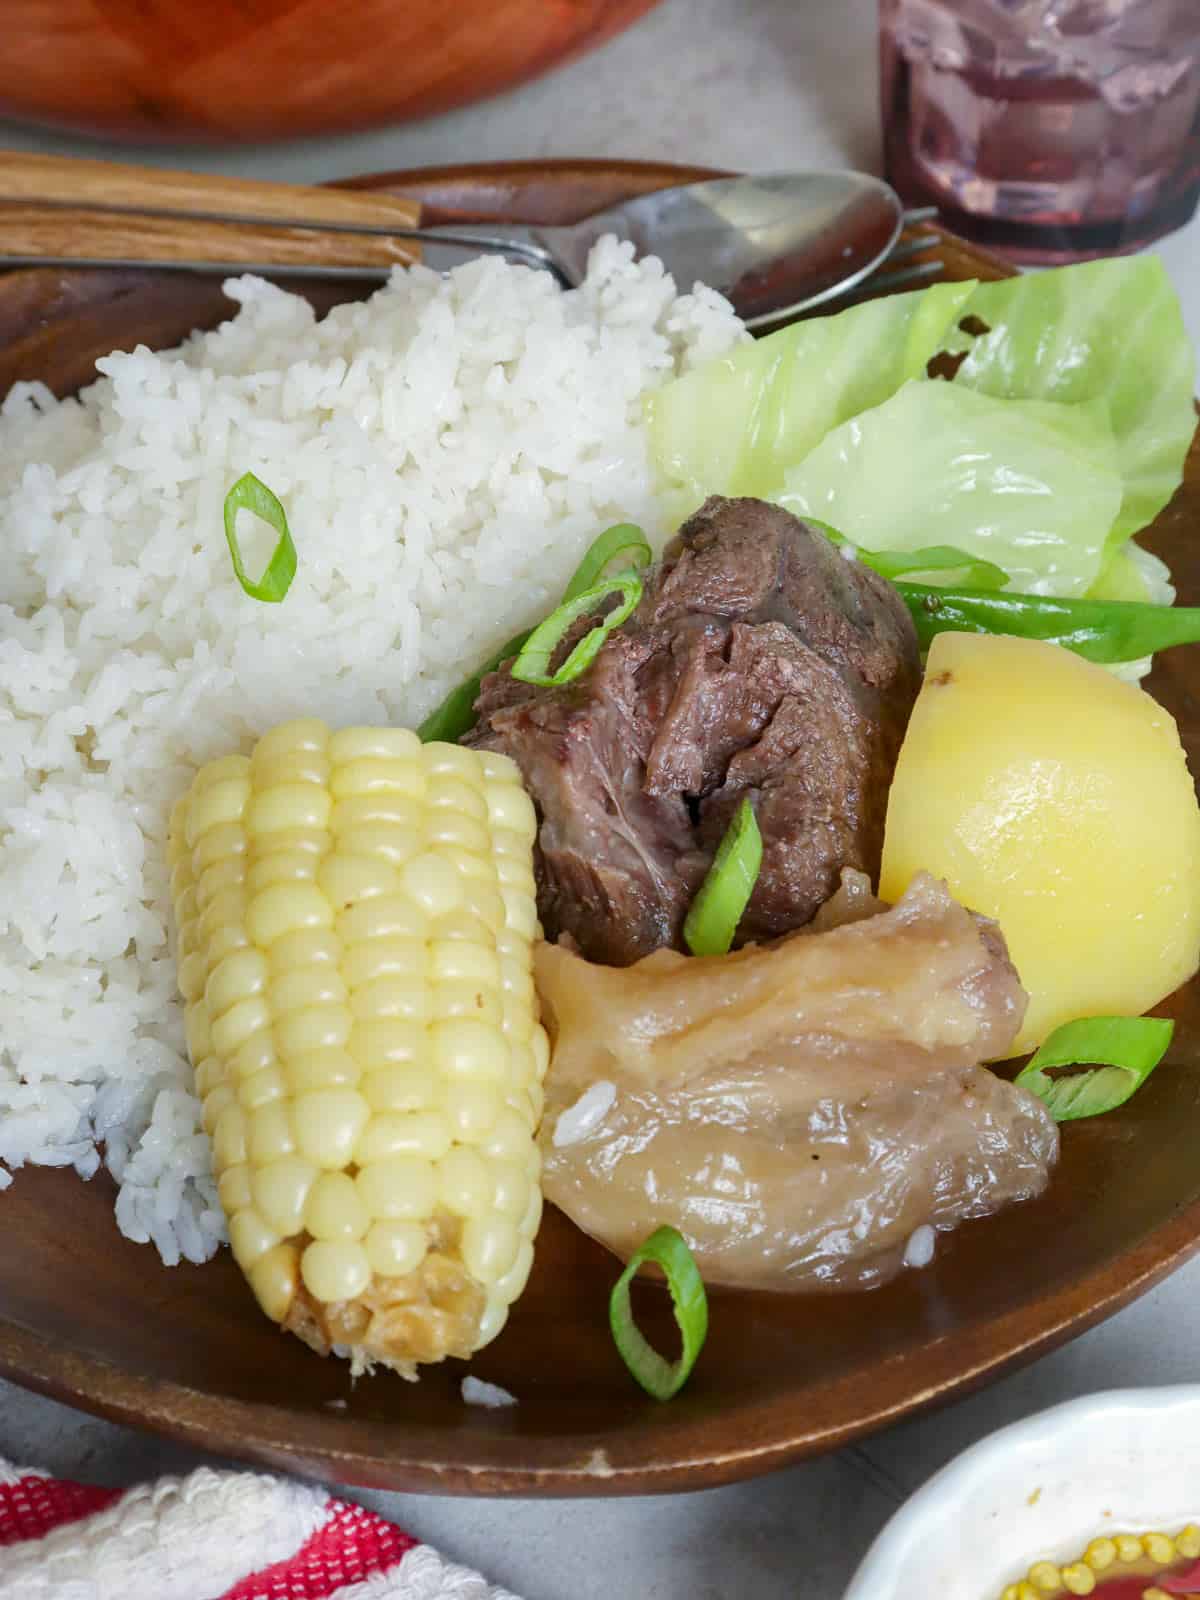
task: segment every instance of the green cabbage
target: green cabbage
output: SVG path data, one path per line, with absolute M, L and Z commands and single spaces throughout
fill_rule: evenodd
M 1106 535 L 1122 503 L 1122 479 L 1114 464 L 1114 437 L 1102 402 L 1074 405 L 997 399 L 948 382 L 909 381 L 887 401 L 832 430 L 786 478 L 784 489 L 773 496 L 799 515 L 829 522 L 851 541 L 875 550 L 910 551 L 928 544 L 954 544 L 1005 569 L 1011 590 L 1071 597 L 1083 596 L 1102 570 Z
M 1066 403 L 1104 401 L 1116 443 L 1116 461 L 1124 482 L 1123 505 L 1108 534 L 1112 548 L 1152 521 L 1178 487 L 1195 426 L 1195 359 L 1178 300 L 1160 258 L 1148 255 L 1093 262 L 977 286 L 965 310 L 988 325 L 990 332 L 973 339 L 957 330 L 949 348 L 968 350 L 956 380 L 982 393 L 1012 398 L 1036 398 Z
M 1155 518 L 1178 485 L 1194 427 L 1194 359 L 1176 296 L 1158 258 L 1148 256 L 1095 262 L 995 282 L 939 285 L 793 325 L 668 384 L 649 401 L 648 420 L 653 458 L 681 516 L 711 492 L 781 498 L 879 551 L 947 543 L 999 564 L 1012 574 L 1012 587 L 1065 595 L 1081 594 L 1112 566 L 1125 539 Z M 940 354 L 962 358 L 953 380 L 929 379 L 928 363 Z
M 921 376 L 930 358 L 944 346 L 976 283 L 936 285 L 924 291 L 869 302 L 842 313 L 801 322 L 757 341 L 739 345 L 733 352 L 668 384 L 648 398 L 648 418 L 652 451 L 660 472 L 677 490 L 683 511 L 693 510 L 708 493 L 768 497 L 781 486 L 786 470 L 803 459 L 834 426 L 890 397 L 907 380 Z

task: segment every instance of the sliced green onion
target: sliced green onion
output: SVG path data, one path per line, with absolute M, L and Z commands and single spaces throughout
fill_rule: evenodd
M 622 571 L 638 570 L 648 564 L 652 558 L 652 552 L 641 528 L 631 523 L 621 523 L 611 527 L 597 537 L 586 552 L 564 591 L 563 602 L 572 601 L 595 585 L 607 569 L 618 556 L 624 557 L 621 566 Z
M 1165 1054 L 1175 1026 L 1171 1020 L 1145 1017 L 1092 1017 L 1067 1023 L 1053 1032 L 1014 1081 L 1040 1098 L 1056 1121 L 1061 1122 L 1102 1114 L 1123 1104 L 1139 1088 Z M 1054 1078 L 1049 1075 L 1050 1069 L 1086 1065 L 1092 1070 Z
M 743 799 L 720 843 L 711 866 L 689 909 L 683 928 L 684 941 L 695 956 L 725 954 L 730 948 L 739 922 L 753 891 L 761 865 L 762 841 L 756 818 L 748 798 Z
M 477 673 L 450 692 L 440 704 L 420 725 L 417 731 L 422 742 L 456 742 L 475 725 L 474 706 L 480 692 L 483 678 L 498 669 L 504 660 L 518 655 L 529 637 L 528 629 L 508 641 L 480 667 Z
M 923 650 L 938 632 L 951 631 L 1010 635 L 1055 643 L 1100 664 L 1137 660 L 1177 645 L 1200 642 L 1200 608 L 1168 606 L 1140 602 L 1058 598 L 1023 594 L 936 588 L 900 582 L 896 585 L 912 615 Z
M 512 678 L 544 687 L 557 687 L 572 681 L 584 672 L 598 653 L 608 635 L 631 615 L 642 597 L 642 582 L 631 572 L 622 572 L 600 581 L 562 604 L 532 631 L 511 668 Z M 549 672 L 549 664 L 558 645 L 573 623 L 594 611 L 602 601 L 614 593 L 621 593 L 623 600 L 576 644 L 564 662 L 553 672 Z
M 480 692 L 483 677 L 498 669 L 505 659 L 519 656 L 533 630 L 526 630 L 508 641 L 482 665 L 478 672 L 452 691 L 418 728 L 418 735 L 423 742 L 458 742 L 475 724 L 474 706 Z M 585 553 L 564 591 L 564 602 L 575 600 L 595 584 L 607 566 L 618 556 L 624 556 L 626 569 L 640 568 L 651 560 L 652 552 L 640 527 L 629 522 L 612 526 L 597 537 Z
M 278 603 L 286 596 L 297 570 L 297 555 L 283 506 L 273 492 L 252 473 L 247 473 L 230 488 L 224 502 L 224 527 L 236 577 L 247 596 L 263 602 Z M 279 536 L 271 556 L 260 578 L 254 582 L 246 575 L 236 528 L 238 511 L 249 510 L 272 527 Z
M 891 581 L 910 573 L 945 571 L 955 573 L 962 586 L 987 591 L 1001 589 L 1009 580 L 1008 572 L 993 562 L 973 556 L 968 552 L 950 545 L 938 545 L 905 552 L 859 552 L 859 560 Z
M 658 1228 L 633 1254 L 610 1295 L 610 1326 L 615 1344 L 630 1373 L 650 1396 L 665 1401 L 673 1397 L 688 1379 L 704 1343 L 708 1325 L 707 1297 L 700 1273 L 684 1237 L 671 1225 Z M 672 1300 L 674 1317 L 682 1339 L 682 1354 L 676 1362 L 668 1363 L 646 1340 L 634 1322 L 630 1296 L 630 1282 L 644 1262 L 654 1262 L 663 1268 Z
M 819 528 L 832 543 L 839 547 L 848 546 L 855 550 L 856 558 L 882 576 L 893 581 L 908 574 L 942 571 L 954 573 L 961 586 L 986 591 L 1002 588 L 1009 580 L 1009 572 L 994 563 L 952 545 L 937 545 L 904 552 L 867 550 L 853 545 L 852 541 L 830 525 L 811 518 L 805 518 L 808 523 Z

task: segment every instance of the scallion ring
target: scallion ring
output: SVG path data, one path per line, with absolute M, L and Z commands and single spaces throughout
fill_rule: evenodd
M 633 523 L 621 523 L 611 527 L 596 538 L 585 553 L 564 592 L 563 602 L 572 601 L 594 586 L 617 557 L 622 557 L 621 571 L 636 570 L 648 564 L 652 558 L 652 551 L 641 528 Z
M 480 692 L 483 678 L 500 667 L 505 660 L 519 655 L 529 638 L 531 630 L 527 630 L 508 641 L 470 678 L 449 693 L 417 730 L 423 742 L 458 742 L 475 724 L 474 706 Z M 652 552 L 640 527 L 628 522 L 608 528 L 591 543 L 564 591 L 564 602 L 575 600 L 595 584 L 605 569 L 618 556 L 624 557 L 626 569 L 640 568 L 650 561 Z
M 224 502 L 224 527 L 236 577 L 247 596 L 263 602 L 278 603 L 285 598 L 297 571 L 297 554 L 283 506 L 275 494 L 252 473 L 246 473 L 229 489 Z M 271 556 L 260 578 L 254 582 L 246 574 L 236 528 L 238 511 L 249 510 L 272 527 L 279 536 Z
M 1102 1114 L 1124 1104 L 1145 1081 L 1166 1052 L 1173 1034 L 1174 1023 L 1167 1019 L 1143 1017 L 1091 1017 L 1070 1022 L 1053 1031 L 1014 1081 L 1040 1098 L 1056 1121 L 1061 1122 Z M 1088 1071 L 1052 1078 L 1050 1069 L 1083 1065 L 1092 1068 Z
M 543 687 L 557 687 L 574 680 L 586 670 L 600 650 L 608 634 L 625 621 L 637 607 L 642 593 L 642 582 L 631 572 L 622 572 L 600 581 L 562 604 L 532 631 L 511 668 L 512 678 Z M 621 602 L 578 642 L 558 668 L 551 672 L 549 666 L 556 649 L 574 622 L 594 612 L 602 602 L 614 593 L 622 595 Z
M 701 1274 L 683 1236 L 671 1225 L 658 1228 L 633 1254 L 610 1295 L 610 1326 L 616 1347 L 632 1376 L 650 1396 L 664 1401 L 673 1397 L 688 1379 L 704 1343 L 708 1325 L 707 1298 Z M 671 1364 L 650 1345 L 634 1322 L 629 1287 L 641 1264 L 648 1262 L 659 1264 L 665 1274 L 682 1343 L 682 1355 Z
M 738 925 L 752 894 L 761 865 L 762 841 L 755 814 L 748 798 L 743 798 L 719 845 L 711 866 L 689 909 L 683 928 L 684 940 L 692 954 L 700 956 L 725 954 L 730 948 Z

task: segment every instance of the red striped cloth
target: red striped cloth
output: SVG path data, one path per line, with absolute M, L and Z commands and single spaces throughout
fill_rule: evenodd
M 0 1600 L 517 1600 L 474 1572 L 451 1563 L 374 1513 L 330 1496 L 318 1488 L 258 1474 L 200 1470 L 182 1479 L 165 1479 L 124 1492 L 59 1480 L 0 1462 Z

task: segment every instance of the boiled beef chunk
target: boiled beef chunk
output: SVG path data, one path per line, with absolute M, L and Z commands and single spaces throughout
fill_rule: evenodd
M 660 947 L 682 948 L 683 919 L 733 813 L 745 795 L 752 803 L 763 839 L 763 865 L 736 942 L 766 939 L 806 924 L 836 889 L 844 868 L 878 872 L 888 786 L 920 679 L 919 653 L 911 619 L 895 588 L 857 561 L 846 560 L 819 531 L 766 501 L 712 497 L 686 522 L 645 580 L 641 603 L 626 624 L 613 632 L 584 676 L 557 689 L 514 681 L 508 664 L 483 682 L 471 744 L 504 752 L 517 762 L 538 811 L 537 872 L 540 916 L 548 939 L 566 936 L 585 957 L 624 966 Z

